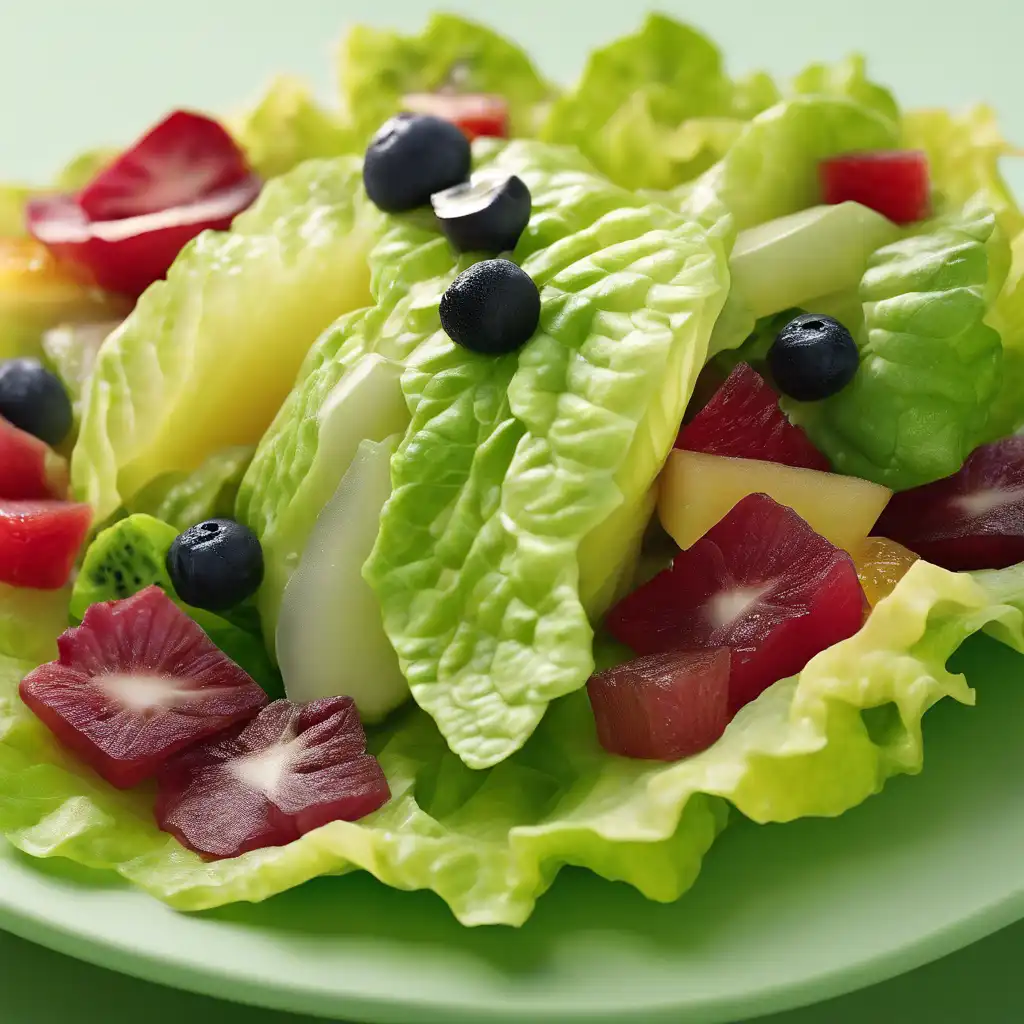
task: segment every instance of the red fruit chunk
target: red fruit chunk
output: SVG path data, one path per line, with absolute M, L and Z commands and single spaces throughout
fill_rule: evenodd
M 172 113 L 142 136 L 124 153 L 95 177 L 79 194 L 77 203 L 90 221 L 108 221 L 136 217 L 190 204 L 197 199 L 234 186 L 250 175 L 246 159 L 236 142 L 218 122 L 202 115 L 180 110 Z
M 59 659 L 34 670 L 20 684 L 20 695 L 25 703 L 63 744 L 114 786 L 127 789 L 152 776 L 175 753 L 255 715 L 267 698 L 258 685 L 210 641 L 204 632 L 157 587 L 151 586 L 128 599 L 90 606 L 80 627 L 67 630 L 58 640 Z
M 331 697 L 300 705 L 282 699 L 272 703 L 247 725 L 174 758 L 159 774 L 156 813 L 159 826 L 194 851 L 211 858 L 235 857 L 249 850 L 286 844 L 322 825 L 337 820 L 354 821 L 381 807 L 391 797 L 387 781 L 376 758 L 365 752 L 365 735 L 353 700 L 347 697 Z
M 879 150 L 843 154 L 822 162 L 819 169 L 824 202 L 831 205 L 853 200 L 874 210 L 898 224 L 907 224 L 927 218 L 930 210 L 930 188 L 927 158 L 924 152 L 909 150 Z
M 470 140 L 479 137 L 492 137 L 507 138 L 509 134 L 509 119 L 507 103 L 503 97 L 489 94 L 466 94 L 437 92 L 409 94 L 404 97 L 403 106 L 409 112 L 437 116 L 456 124 Z
M 587 685 L 600 743 L 608 752 L 627 757 L 671 761 L 695 754 L 709 747 L 722 735 L 729 721 L 729 692 L 730 652 L 726 647 L 694 652 L 672 651 L 642 657 L 592 676 Z
M 828 472 L 830 468 L 828 461 L 813 445 L 802 430 L 790 423 L 780 408 L 777 395 L 757 372 L 746 363 L 737 365 L 708 403 L 691 422 L 682 428 L 675 444 L 676 448 L 716 455 L 759 460 Z
M 68 486 L 68 468 L 66 460 L 55 453 L 46 443 L 16 427 L 0 416 L 0 500 L 19 500 L 62 499 L 66 497 Z
M 953 476 L 894 495 L 871 532 L 898 542 L 928 561 L 954 571 L 1003 568 L 1024 561 L 1024 437 L 1015 436 L 977 448 Z
M 799 672 L 814 655 L 860 630 L 867 605 L 850 556 L 818 534 L 795 512 L 761 493 L 745 497 L 699 541 L 676 556 L 671 567 L 660 573 L 613 608 L 605 624 L 614 637 L 642 655 L 674 650 L 699 651 L 725 646 L 731 649 L 730 708 L 734 712 L 775 682 Z
M 0 502 L 0 582 L 15 586 L 47 590 L 59 589 L 67 584 L 77 555 L 91 524 L 92 510 L 88 505 L 57 501 L 4 501 Z

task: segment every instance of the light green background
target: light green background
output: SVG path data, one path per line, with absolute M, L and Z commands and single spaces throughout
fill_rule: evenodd
M 125 142 L 173 105 L 228 110 L 255 94 L 268 76 L 278 70 L 301 71 L 327 96 L 331 82 L 331 49 L 343 22 L 357 20 L 409 25 L 431 6 L 416 0 L 364 2 L 201 0 L 0 0 L 0 178 L 46 179 L 71 154 L 95 144 Z M 1024 141 L 1024 79 L 1019 58 L 1024 41 L 1024 7 L 1016 0 L 977 0 L 940 7 L 904 0 L 869 0 L 843 5 L 785 0 L 710 0 L 702 4 L 665 1 L 659 7 L 695 21 L 721 41 L 736 72 L 760 66 L 785 74 L 811 59 L 833 59 L 854 48 L 868 53 L 875 76 L 895 86 L 904 105 L 957 105 L 984 98 L 996 104 L 1009 136 Z M 82 965 L 0 934 L 0 975 L 4 1024 L 51 1024 L 72 1019 L 78 1024 L 162 1024 L 187 1020 L 225 1024 L 299 1024 L 300 1017 L 228 1006 L 198 997 L 166 991 Z M 1018 983 L 1024 940 L 1024 923 L 916 973 L 822 1006 L 771 1018 L 772 1024 L 967 1024 L 1003 1024 L 1024 1018 L 1024 991 Z M 521 0 L 517 3 L 445 4 L 448 9 L 471 10 L 526 43 L 549 75 L 564 79 L 573 76 L 588 49 L 638 23 L 641 6 L 625 3 Z M 1024 167 L 1011 173 L 1015 184 L 1024 186 Z

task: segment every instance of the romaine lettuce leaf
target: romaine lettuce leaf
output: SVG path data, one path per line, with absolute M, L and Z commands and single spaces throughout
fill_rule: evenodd
M 900 491 L 953 474 L 985 435 L 990 406 L 1000 386 L 1001 338 L 984 320 L 1003 284 L 1005 239 L 996 231 L 995 215 L 986 210 L 972 209 L 931 222 L 917 234 L 880 249 L 872 257 L 860 287 L 865 322 L 858 338 L 860 365 L 854 380 L 838 394 L 817 403 L 783 403 L 792 419 L 802 425 L 838 471 L 868 479 Z
M 999 390 L 990 408 L 985 440 L 996 440 L 1018 431 L 1024 426 L 1024 231 L 1020 231 L 1014 240 L 1011 252 L 1011 268 L 1005 284 L 986 321 L 998 331 L 1002 342 L 1002 377 Z
M 102 345 L 85 398 L 80 433 L 71 464 L 74 493 L 94 507 L 97 521 L 102 522 L 149 482 L 167 472 L 194 470 L 212 453 L 230 446 L 256 444 L 284 400 L 308 349 L 320 331 L 344 311 L 364 305 L 369 300 L 367 254 L 381 221 L 362 191 L 360 162 L 352 157 L 309 162 L 268 183 L 254 206 L 237 218 L 230 232 L 203 232 L 182 250 L 166 278 L 147 289 L 130 316 Z
M 534 136 L 546 106 L 554 93 L 554 87 L 544 80 L 522 48 L 478 23 L 451 14 L 433 13 L 421 35 L 413 36 L 362 25 L 353 27 L 342 41 L 339 52 L 340 78 L 343 101 L 356 145 L 361 148 L 386 119 L 402 109 L 402 98 L 410 93 L 433 92 L 450 85 L 460 91 L 501 94 L 508 104 L 512 135 Z
M 944 696 L 970 705 L 974 695 L 965 678 L 947 669 L 947 660 L 967 636 L 984 628 L 1019 651 L 1024 650 L 1024 571 L 1020 567 L 996 573 L 954 574 L 920 561 L 873 613 L 860 633 L 816 657 L 798 677 L 778 683 L 740 713 L 719 742 L 701 755 L 670 765 L 608 756 L 597 745 L 586 695 L 576 693 L 557 702 L 522 752 L 487 772 L 471 772 L 449 752 L 427 715 L 414 709 L 369 736 L 394 793 L 390 804 L 358 822 L 328 824 L 287 846 L 256 851 L 232 860 L 207 863 L 155 828 L 149 791 L 117 792 L 62 752 L 16 696 L 16 684 L 32 663 L 0 660 L 0 833 L 32 857 L 56 856 L 116 872 L 176 908 L 194 911 L 241 900 L 258 901 L 319 875 L 363 869 L 398 889 L 429 889 L 441 896 L 464 925 L 522 924 L 563 865 L 583 866 L 608 879 L 627 882 L 652 900 L 673 901 L 694 883 L 703 857 L 724 825 L 730 804 L 757 822 L 783 822 L 806 816 L 837 816 L 880 790 L 889 776 L 920 771 L 923 761 L 922 716 Z

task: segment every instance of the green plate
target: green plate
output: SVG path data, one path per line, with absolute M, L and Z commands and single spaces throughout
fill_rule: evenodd
M 462 929 L 435 896 L 390 891 L 366 876 L 323 879 L 266 902 L 195 916 L 179 915 L 150 898 L 97 876 L 30 861 L 8 851 L 0 857 L 0 926 L 66 953 L 165 984 L 282 1009 L 366 1021 L 455 1023 L 629 1021 L 716 1024 L 825 998 L 899 973 L 967 944 L 1024 915 L 1024 817 L 1019 813 L 1024 754 L 1018 731 L 1024 718 L 1024 660 L 986 639 L 970 642 L 957 659 L 980 694 L 975 710 L 943 702 L 925 720 L 927 770 L 920 777 L 895 779 L 882 794 L 835 821 L 807 820 L 779 827 L 739 822 L 721 837 L 693 891 L 673 906 L 649 904 L 628 888 L 566 870 L 523 929 Z

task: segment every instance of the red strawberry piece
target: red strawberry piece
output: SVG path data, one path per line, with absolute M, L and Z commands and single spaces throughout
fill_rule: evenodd
M 830 468 L 828 461 L 813 445 L 802 430 L 789 422 L 779 406 L 778 397 L 761 376 L 746 363 L 737 365 L 708 403 L 691 422 L 682 428 L 675 444 L 676 448 L 716 455 L 759 460 L 828 472 Z
M 592 676 L 587 686 L 600 744 L 611 753 L 627 757 L 671 761 L 695 754 L 711 746 L 723 733 L 729 721 L 729 693 L 730 653 L 726 647 L 691 652 L 673 651 L 644 656 Z
M 66 460 L 54 452 L 46 443 L 16 427 L 0 416 L 0 500 L 64 499 L 68 489 L 68 466 Z
M 159 826 L 194 851 L 211 858 L 234 857 L 251 850 L 287 844 L 302 835 L 334 820 L 354 821 L 381 807 L 391 797 L 387 781 L 376 758 L 365 752 L 365 735 L 355 704 L 349 697 L 331 697 L 300 705 L 282 699 L 269 704 L 247 725 L 174 758 L 159 774 L 156 813 Z
M 928 163 L 924 152 L 909 150 L 878 150 L 843 154 L 822 162 L 819 169 L 824 202 L 830 204 L 855 201 L 876 211 L 898 224 L 907 224 L 927 218 L 930 211 L 930 189 Z
M 867 604 L 850 556 L 819 535 L 795 512 L 761 493 L 745 497 L 696 544 L 676 556 L 672 565 L 613 607 L 606 624 L 613 636 L 642 655 L 674 650 L 699 651 L 725 646 L 731 649 L 730 706 L 734 712 L 775 682 L 799 672 L 814 655 L 860 630 Z
M 67 630 L 58 640 L 59 659 L 34 670 L 20 684 L 20 695 L 25 703 L 63 744 L 114 786 L 127 789 L 152 776 L 175 753 L 253 716 L 268 699 L 258 685 L 211 642 L 202 629 L 157 587 L 151 586 L 128 599 L 90 606 L 80 627 Z
M 407 94 L 403 100 L 403 108 L 411 113 L 428 114 L 442 118 L 456 124 L 470 140 L 479 137 L 490 137 L 507 138 L 509 134 L 509 117 L 507 103 L 503 97 L 489 94 L 444 92 Z
M 172 113 L 145 134 L 117 159 L 98 174 L 78 195 L 78 204 L 90 222 L 99 222 L 132 218 L 190 204 L 198 198 L 232 187 L 247 177 L 250 171 L 243 153 L 232 137 L 217 121 L 195 113 L 180 110 Z
M 959 472 L 947 478 L 893 495 L 872 532 L 899 542 L 926 560 L 954 571 L 1003 568 L 1024 561 L 1024 437 L 1015 436 L 977 448 L 967 459 Z
M 88 505 L 57 501 L 1 500 L 0 505 L 0 581 L 10 585 L 45 590 L 59 589 L 67 584 L 76 558 L 91 525 L 92 511 Z

